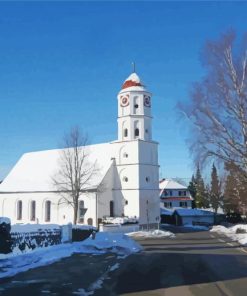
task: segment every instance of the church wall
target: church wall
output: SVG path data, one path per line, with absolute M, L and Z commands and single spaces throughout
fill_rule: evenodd
M 59 194 L 53 193 L 24 193 L 4 194 L 0 194 L 0 212 L 2 216 L 10 217 L 12 224 L 27 223 L 34 224 L 38 223 L 43 224 L 61 224 L 73 223 L 73 208 L 64 201 Z M 93 221 L 94 225 L 96 225 L 96 212 L 95 195 L 94 191 L 89 193 L 85 193 L 79 198 L 84 201 L 84 207 L 88 209 L 84 217 L 84 224 L 87 224 L 90 217 Z M 51 214 L 50 221 L 45 221 L 45 203 L 47 200 L 51 200 Z M 18 200 L 22 200 L 22 219 L 17 220 L 17 204 Z M 31 211 L 30 207 L 32 199 L 36 201 L 35 213 L 36 212 L 34 221 L 31 220 Z
M 21 223 L 31 223 L 29 224 L 38 223 L 43 223 L 41 224 L 50 223 L 57 223 L 57 219 L 58 215 L 57 205 L 59 197 L 52 193 L 15 193 L 11 194 L 0 194 L 0 203 L 1 211 L 2 215 L 10 218 L 12 224 Z M 49 222 L 45 222 L 45 201 L 50 199 L 51 203 L 51 218 Z M 22 200 L 22 219 L 17 220 L 17 202 Z M 31 217 L 31 204 L 32 200 L 36 202 L 35 211 L 35 218 L 32 222 Z
M 98 192 L 98 218 L 103 218 L 103 216 L 110 216 L 110 201 L 112 201 L 114 202 L 113 194 L 112 190 L 114 186 L 113 184 L 114 182 L 114 165 L 112 165 L 106 174 L 99 187 Z M 114 206 L 114 212 L 115 210 L 115 204 Z
M 140 193 L 140 212 L 141 214 L 139 220 L 139 224 L 142 225 L 142 224 L 146 225 L 147 223 L 151 224 L 154 223 L 158 223 L 158 220 L 160 216 L 160 210 L 158 192 L 157 190 L 141 190 Z
M 139 190 L 137 189 L 135 190 L 122 190 L 122 192 L 124 199 L 125 203 L 124 208 L 124 215 L 130 217 L 135 217 L 139 218 L 140 213 L 139 204 Z
M 89 221 L 91 220 L 93 224 L 91 225 L 96 226 L 97 223 L 96 218 L 96 201 L 97 199 L 96 192 L 89 192 L 85 193 L 82 193 L 79 199 L 84 201 L 84 207 L 88 209 L 87 210 L 84 217 L 84 222 L 78 224 L 88 224 L 92 223 Z

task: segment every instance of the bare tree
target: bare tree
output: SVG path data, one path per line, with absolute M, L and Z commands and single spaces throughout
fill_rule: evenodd
M 180 109 L 186 117 L 190 120 L 191 126 L 191 132 L 189 140 L 190 148 L 196 163 L 204 163 L 208 160 L 215 160 L 224 163 L 232 163 L 242 171 L 247 178 L 247 34 L 242 38 L 242 42 L 237 43 L 235 33 L 230 30 L 217 41 L 207 43 L 202 54 L 202 60 L 206 70 L 206 74 L 204 78 L 193 85 L 190 98 L 190 103 L 186 105 L 180 105 Z
M 246 214 L 247 207 L 247 203 L 246 199 L 247 195 L 247 180 L 244 175 L 244 174 L 235 164 L 231 163 L 232 164 L 226 164 L 225 168 L 228 173 L 225 184 L 224 189 L 224 199 L 223 199 L 225 211 L 230 212 L 238 212 L 244 214 Z
M 96 163 L 97 162 L 91 163 L 89 159 L 89 151 L 84 147 L 88 144 L 88 140 L 87 136 L 82 133 L 78 127 L 73 127 L 69 133 L 65 135 L 63 143 L 64 149 L 61 149 L 59 161 L 59 166 L 58 171 L 53 178 L 53 182 L 62 199 L 61 203 L 65 203 L 71 206 L 74 212 L 74 216 L 73 223 L 76 224 L 78 220 L 79 200 L 81 194 L 89 189 L 90 189 L 90 182 L 95 174 L 97 174 Z

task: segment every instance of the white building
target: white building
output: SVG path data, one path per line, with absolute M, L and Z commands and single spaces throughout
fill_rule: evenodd
M 105 216 L 137 216 L 140 225 L 157 223 L 160 212 L 159 207 L 158 162 L 157 143 L 152 140 L 151 94 L 144 87 L 136 73 L 132 73 L 125 81 L 118 95 L 118 139 L 113 142 L 84 147 L 89 154 L 91 163 L 97 162 L 99 173 L 91 179 L 90 185 L 81 192 L 79 208 L 79 222 L 97 226 L 99 220 Z M 52 179 L 58 168 L 58 161 L 61 150 L 49 150 L 24 154 L 0 186 L 0 216 L 9 217 L 13 223 L 51 223 L 64 224 L 73 221 L 73 210 L 71 206 L 61 202 L 61 198 L 53 184 Z
M 161 208 L 180 208 L 178 207 L 187 208 L 191 208 L 193 199 L 191 196 L 189 191 L 186 186 L 183 185 L 171 179 L 163 179 L 159 182 L 160 196 L 160 204 Z

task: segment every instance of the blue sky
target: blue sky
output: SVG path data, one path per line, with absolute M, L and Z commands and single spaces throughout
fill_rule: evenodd
M 116 97 L 122 83 L 131 72 L 131 62 L 135 61 L 138 74 L 153 94 L 152 108 L 153 116 L 153 138 L 159 142 L 159 160 L 163 177 L 173 177 L 190 178 L 193 171 L 193 167 L 185 141 L 186 135 L 186 126 L 179 121 L 175 106 L 178 101 L 187 101 L 189 97 L 189 90 L 192 82 L 198 80 L 204 74 L 199 59 L 199 53 L 205 41 L 217 37 L 227 29 L 233 28 L 241 35 L 247 24 L 246 17 L 247 3 L 242 2 L 84 2 L 17 2 L 0 2 L 0 159 L 0 179 L 4 177 L 22 154 L 31 151 L 57 148 L 65 131 L 77 124 L 87 131 L 92 143 L 108 142 L 117 138 L 117 104 Z

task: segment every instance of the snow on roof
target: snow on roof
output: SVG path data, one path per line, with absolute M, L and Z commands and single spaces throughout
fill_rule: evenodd
M 128 81 L 132 81 L 138 83 L 142 84 L 141 83 L 141 81 L 138 75 L 134 72 L 132 73 L 131 73 L 127 79 L 126 78 L 125 82 Z
M 128 89 L 128 91 L 141 91 L 145 90 L 145 88 L 140 79 L 138 75 L 134 72 L 125 80 L 122 86 L 122 91 L 126 89 Z
M 175 211 L 178 215 L 183 216 L 212 216 L 215 215 L 211 212 L 199 209 L 192 209 L 180 208 L 176 208 L 174 212 L 175 214 Z
M 178 189 L 187 190 L 187 187 L 179 183 L 178 182 L 171 179 L 165 179 L 161 180 L 159 184 L 159 188 L 163 190 L 164 189 L 168 190 L 171 189 L 176 189 L 174 190 Z
M 27 153 L 22 156 L 9 174 L 0 185 L 0 192 L 24 192 L 47 191 L 52 191 L 56 190 L 53 185 L 52 178 L 57 173 L 59 160 L 62 149 L 50 150 Z M 100 144 L 85 146 L 85 151 L 88 155 L 87 162 L 94 164 L 96 161 L 96 169 L 99 171 L 94 175 L 90 181 L 90 188 L 94 188 L 99 185 L 113 162 L 111 158 L 112 156 L 112 145 L 109 143 Z
M 174 212 L 174 209 L 169 209 L 162 206 L 160 206 L 160 214 L 163 215 L 167 215 L 172 216 Z

